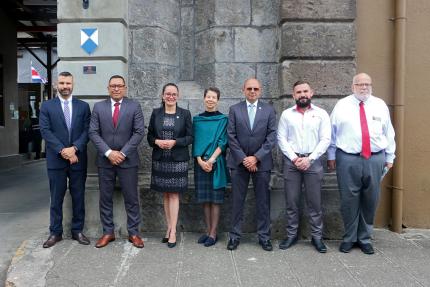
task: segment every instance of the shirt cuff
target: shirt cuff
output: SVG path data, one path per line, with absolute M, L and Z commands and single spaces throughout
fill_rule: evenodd
M 108 157 L 109 157 L 109 156 L 112 151 L 110 148 L 109 150 L 105 152 L 105 156 Z
M 126 154 L 125 154 L 121 151 L 119 152 L 125 157 L 127 157 Z

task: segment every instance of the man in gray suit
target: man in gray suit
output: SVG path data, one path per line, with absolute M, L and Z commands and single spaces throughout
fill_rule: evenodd
M 100 200 L 99 204 L 100 210 L 100 216 L 103 228 L 103 235 L 96 243 L 97 248 L 103 247 L 115 239 L 113 217 L 113 194 L 117 176 L 119 179 L 124 199 L 127 216 L 127 227 L 129 235 L 129 240 L 136 248 L 143 248 L 144 244 L 139 235 L 140 214 L 137 184 L 139 159 L 137 148 L 144 136 L 144 120 L 140 104 L 130 99 L 125 98 L 126 90 L 125 80 L 122 76 L 117 75 L 110 77 L 108 88 L 110 98 L 95 104 L 92 114 L 89 131 L 89 137 L 96 147 L 98 152 L 97 159 L 99 178 Z
M 276 117 L 274 108 L 270 105 L 259 100 L 261 93 L 261 84 L 256 78 L 250 78 L 244 82 L 243 90 L 246 100 L 234 105 L 230 107 L 229 116 L 228 133 L 230 153 L 228 159 L 228 166 L 231 170 L 232 186 L 232 227 L 229 235 L 228 250 L 235 250 L 238 246 L 240 242 L 241 232 L 241 227 L 243 220 L 243 208 L 248 188 L 249 180 L 251 177 L 253 184 L 256 203 L 257 214 L 256 218 L 259 243 L 265 251 L 271 251 L 273 249 L 270 239 L 270 193 L 269 189 L 270 175 L 273 164 L 272 156 L 271 152 L 276 143 Z

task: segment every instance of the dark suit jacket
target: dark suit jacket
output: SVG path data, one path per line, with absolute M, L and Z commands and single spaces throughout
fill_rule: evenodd
M 90 109 L 87 103 L 74 97 L 72 99 L 72 107 L 71 134 L 70 139 L 61 104 L 59 97 L 43 102 L 40 110 L 39 123 L 42 136 L 46 143 L 46 156 L 48 169 L 61 169 L 69 166 L 69 161 L 62 158 L 60 153 L 63 148 L 68 147 L 75 146 L 77 150 L 76 154 L 78 158 L 79 162 L 70 166 L 73 170 L 82 170 L 87 168 L 87 154 L 88 130 L 90 119 Z
M 229 114 L 229 122 L 227 130 L 228 135 L 230 152 L 227 159 L 228 167 L 234 169 L 243 167 L 242 162 L 245 157 L 253 155 L 257 157 L 258 161 L 257 167 L 259 171 L 268 171 L 272 169 L 273 165 L 272 154 L 271 152 L 276 143 L 276 116 L 275 111 L 272 105 L 262 102 L 260 99 L 257 106 L 253 129 L 251 131 L 249 120 L 246 101 L 243 101 L 230 107 Z
M 110 149 L 120 151 L 126 155 L 126 159 L 118 166 L 124 168 L 137 167 L 140 163 L 137 148 L 144 136 L 144 119 L 141 107 L 139 103 L 133 100 L 124 97 L 120 107 L 120 112 L 117 127 L 113 127 L 112 114 L 111 99 L 109 98 L 95 104 L 92 112 L 89 133 L 90 140 L 94 143 L 98 152 L 96 163 L 98 167 L 109 168 L 113 167 L 108 158 L 104 154 Z
M 176 161 L 186 161 L 190 159 L 188 147 L 193 142 L 192 127 L 191 115 L 189 110 L 183 109 L 177 106 L 176 111 L 174 134 L 174 138 L 176 141 L 176 145 L 171 149 L 173 160 Z M 155 139 L 162 139 L 162 135 L 164 111 L 164 106 L 153 110 L 150 121 L 147 138 L 149 145 L 153 148 L 152 157 L 153 160 L 159 160 L 162 156 L 162 150 L 155 143 Z

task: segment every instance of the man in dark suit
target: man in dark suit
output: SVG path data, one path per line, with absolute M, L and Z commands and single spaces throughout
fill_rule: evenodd
M 270 105 L 259 100 L 261 93 L 261 83 L 256 79 L 252 78 L 245 81 L 243 90 L 246 100 L 234 105 L 230 108 L 229 115 L 228 134 L 230 153 L 228 159 L 228 166 L 231 170 L 233 207 L 232 208 L 232 228 L 229 234 L 229 238 L 227 249 L 232 250 L 236 249 L 239 244 L 241 235 L 241 227 L 243 220 L 243 207 L 248 189 L 249 179 L 252 179 L 255 195 L 257 214 L 256 218 L 259 243 L 265 251 L 271 251 L 273 249 L 270 239 L 270 193 L 269 189 L 270 175 L 273 164 L 272 156 L 271 152 L 276 143 L 276 117 L 274 108 Z
M 95 104 L 91 118 L 89 136 L 98 151 L 97 162 L 99 177 L 100 200 L 99 204 L 101 221 L 103 228 L 103 235 L 96 243 L 97 248 L 103 247 L 115 239 L 113 217 L 113 193 L 117 176 L 119 179 L 124 199 L 127 216 L 127 227 L 129 235 L 129 240 L 136 248 L 143 248 L 144 244 L 139 235 L 140 214 L 138 192 L 137 188 L 139 159 L 137 148 L 144 136 L 144 120 L 140 103 L 124 97 L 127 89 L 124 78 L 118 75 L 110 77 L 108 88 L 110 98 Z
M 61 72 L 58 77 L 58 97 L 47 101 L 43 103 L 40 112 L 40 128 L 42 136 L 46 143 L 46 157 L 50 189 L 51 200 L 50 209 L 50 235 L 47 241 L 42 246 L 47 249 L 62 240 L 63 227 L 62 226 L 62 207 L 65 194 L 68 184 L 72 200 L 73 214 L 71 230 L 73 239 L 84 245 L 90 244 L 90 242 L 82 232 L 84 224 L 85 214 L 84 196 L 87 167 L 87 154 L 86 149 L 88 141 L 88 130 L 90 119 L 90 110 L 88 104 L 72 96 L 73 86 L 73 76 L 68 72 Z

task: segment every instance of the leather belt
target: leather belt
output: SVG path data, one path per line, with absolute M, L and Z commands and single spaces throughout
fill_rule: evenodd
M 338 149 L 341 151 L 346 154 L 354 156 L 361 156 L 361 153 L 350 153 L 346 152 L 341 149 Z M 371 155 L 375 155 L 379 154 L 383 152 L 383 150 L 381 150 L 377 152 L 371 152 Z
M 307 157 L 312 153 L 296 153 L 296 155 L 300 158 Z

